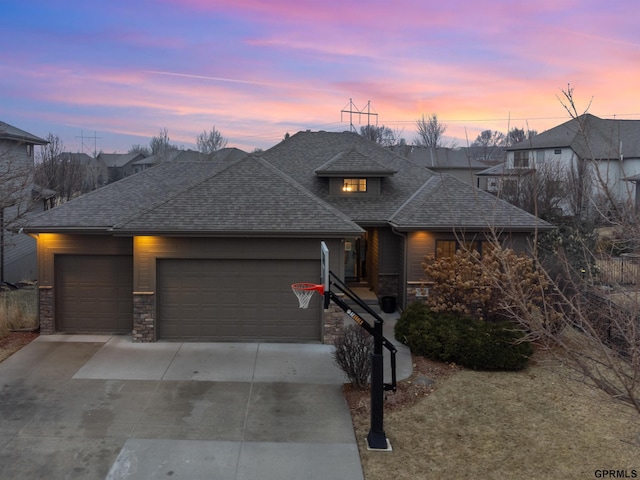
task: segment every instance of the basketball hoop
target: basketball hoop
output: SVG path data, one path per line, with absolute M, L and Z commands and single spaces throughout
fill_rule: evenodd
M 296 295 L 299 301 L 299 308 L 304 309 L 308 308 L 309 302 L 315 291 L 318 291 L 321 295 L 324 294 L 324 287 L 323 285 L 308 283 L 295 283 L 290 286 Z

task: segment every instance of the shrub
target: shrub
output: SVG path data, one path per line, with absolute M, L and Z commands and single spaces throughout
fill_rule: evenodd
M 364 389 L 368 386 L 371 370 L 371 354 L 373 350 L 373 337 L 365 330 L 362 327 L 355 325 L 345 327 L 343 334 L 337 338 L 334 342 L 335 349 L 333 353 L 334 360 L 337 364 L 345 373 L 354 387 L 358 389 Z
M 533 351 L 531 343 L 524 340 L 522 331 L 517 330 L 510 322 L 487 322 L 453 314 L 433 312 L 423 304 L 413 304 L 407 308 L 395 326 L 395 336 L 409 347 L 413 353 L 438 361 L 453 362 L 472 369 L 493 370 L 518 370 L 525 367 Z
M 513 304 L 507 304 L 499 286 L 510 279 L 516 278 L 518 283 L 519 301 L 518 305 L 529 310 L 540 306 L 548 289 L 548 279 L 537 267 L 533 259 L 527 256 L 491 243 L 486 242 L 482 256 L 476 251 L 461 249 L 451 256 L 427 257 L 422 265 L 427 280 L 434 283 L 425 302 L 433 312 L 446 312 L 482 320 L 500 321 L 505 319 L 513 308 Z

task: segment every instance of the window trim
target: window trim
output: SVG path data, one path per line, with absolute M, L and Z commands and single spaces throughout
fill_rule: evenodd
M 362 194 L 368 192 L 367 178 L 361 177 L 344 177 L 343 182 L 342 192 L 346 194 Z M 355 185 L 355 189 L 351 188 L 347 188 L 351 185 Z

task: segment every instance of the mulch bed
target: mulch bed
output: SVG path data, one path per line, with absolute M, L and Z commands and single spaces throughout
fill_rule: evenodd
M 413 373 L 410 378 L 397 382 L 397 392 L 385 392 L 385 401 L 384 405 L 385 411 L 392 411 L 412 405 L 421 398 L 427 396 L 434 391 L 437 385 L 460 369 L 457 365 L 433 361 L 420 356 L 412 356 L 413 368 Z M 344 384 L 343 389 L 344 395 L 352 414 L 361 415 L 370 413 L 370 389 L 360 390 L 356 389 L 350 384 Z
M 0 338 L 0 362 L 4 360 L 39 336 L 38 332 L 31 332 L 13 331 L 8 333 L 5 337 Z

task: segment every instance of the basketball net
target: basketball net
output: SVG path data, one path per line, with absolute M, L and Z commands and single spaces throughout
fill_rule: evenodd
M 315 284 L 307 283 L 294 283 L 291 287 L 293 291 L 296 295 L 299 301 L 299 308 L 304 309 L 308 308 L 311 299 L 315 291 L 319 291 L 321 294 L 324 293 L 324 286 Z

